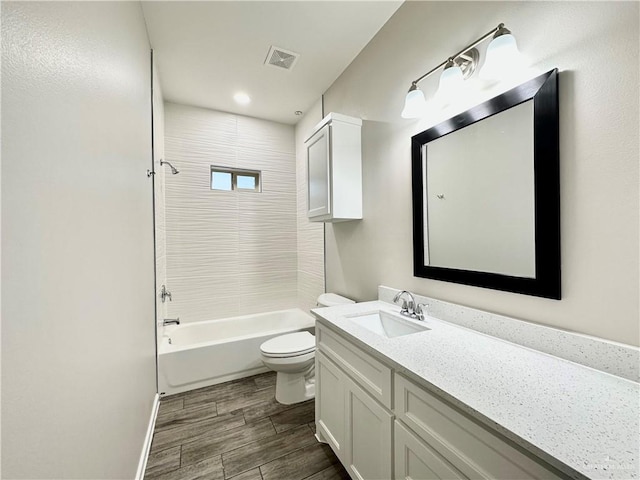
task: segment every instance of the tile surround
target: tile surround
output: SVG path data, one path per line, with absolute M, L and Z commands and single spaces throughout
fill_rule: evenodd
M 167 102 L 161 107 L 164 142 L 157 148 L 158 156 L 173 163 L 181 173 L 174 176 L 157 166 L 156 189 L 156 262 L 158 285 L 166 284 L 173 295 L 173 302 L 158 303 L 158 319 L 178 317 L 184 322 L 201 321 L 297 306 L 305 310 L 315 307 L 318 295 L 324 292 L 324 229 L 322 224 L 309 222 L 306 216 L 306 165 L 304 148 L 296 147 L 295 136 L 305 136 L 307 129 L 304 125 L 294 131 L 293 126 Z M 209 190 L 209 165 L 215 165 L 262 170 L 263 191 L 259 194 L 248 192 L 217 192 Z

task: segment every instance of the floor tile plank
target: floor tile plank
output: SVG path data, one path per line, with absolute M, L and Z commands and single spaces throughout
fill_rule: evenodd
M 260 472 L 259 468 L 255 468 L 255 469 L 242 473 L 236 476 L 230 477 L 224 477 L 230 480 L 262 480 L 262 476 Z
M 258 419 L 277 414 L 296 407 L 299 404 L 291 405 L 285 405 L 280 403 L 275 400 L 275 394 L 274 396 L 265 400 L 243 408 L 247 422 L 252 422 Z
M 311 476 L 306 478 L 305 480 L 351 480 L 351 478 L 347 472 L 344 468 L 340 463 L 335 463 L 329 467 Z
M 206 435 L 214 435 L 224 431 L 239 427 L 245 424 L 243 414 L 241 410 L 237 410 L 226 414 L 220 415 L 216 417 L 203 420 L 199 422 L 182 425 L 172 428 L 155 432 L 152 444 L 152 451 L 155 451 L 188 442 L 197 440 Z
M 154 478 L 158 475 L 175 470 L 180 467 L 181 446 L 178 446 L 158 451 L 149 455 L 145 472 L 144 480 Z
M 264 374 L 253 377 L 257 388 L 262 389 L 276 386 L 276 372 L 270 372 Z
M 271 416 L 271 420 L 277 433 L 280 433 L 300 425 L 304 425 L 314 421 L 315 417 L 315 402 L 312 400 L 295 405 L 289 409 Z
M 216 417 L 218 414 L 215 401 L 207 404 L 184 408 L 180 410 L 175 410 L 159 414 L 156 421 L 156 431 L 160 431 L 186 424 L 194 423 L 211 418 Z
M 223 454 L 222 457 L 226 476 L 232 476 L 262 465 L 308 445 L 316 443 L 316 440 L 309 428 L 305 425 L 260 440 Z
M 219 413 L 224 413 L 238 409 L 242 409 L 273 400 L 275 401 L 275 387 L 270 387 L 265 389 L 249 391 L 234 395 L 227 399 L 218 400 L 217 403 Z
M 187 465 L 201 460 L 214 455 L 219 455 L 256 441 L 267 437 L 272 436 L 276 433 L 269 419 L 266 418 L 254 423 L 245 425 L 229 430 L 202 437 L 196 441 L 183 444 L 182 455 L 182 466 Z
M 315 443 L 276 459 L 259 467 L 264 480 L 301 480 L 309 476 L 320 472 L 336 463 L 338 461 L 326 444 Z
M 230 382 L 219 384 L 188 392 L 184 397 L 184 403 L 185 407 L 190 406 L 200 405 L 212 402 L 222 402 L 231 400 L 236 397 L 245 393 L 249 393 L 254 392 L 258 389 L 256 385 L 253 377 L 249 377 Z
M 158 412 L 158 416 L 163 415 L 169 412 L 182 409 L 184 405 L 184 398 L 177 398 L 165 397 L 160 400 L 159 408 Z
M 153 480 L 224 480 L 224 472 L 220 456 L 216 456 L 204 460 L 195 464 L 189 465 L 159 476 L 154 478 Z

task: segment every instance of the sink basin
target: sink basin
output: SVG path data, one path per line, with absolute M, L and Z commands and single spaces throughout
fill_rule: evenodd
M 378 335 L 388 338 L 392 338 L 430 330 L 428 327 L 392 314 L 382 311 L 348 316 L 347 317 L 350 321 L 369 330 Z

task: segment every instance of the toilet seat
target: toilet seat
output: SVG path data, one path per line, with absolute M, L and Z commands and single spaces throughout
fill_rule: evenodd
M 278 358 L 284 358 L 300 356 L 313 352 L 315 349 L 315 337 L 307 331 L 303 331 L 284 335 L 273 338 L 263 343 L 260 348 L 261 352 L 265 357 Z

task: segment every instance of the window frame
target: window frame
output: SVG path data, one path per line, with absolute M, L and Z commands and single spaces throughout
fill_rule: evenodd
M 259 170 L 244 169 L 221 166 L 211 165 L 210 168 L 210 180 L 209 182 L 211 191 L 230 192 L 236 191 L 243 192 L 262 193 L 262 184 L 261 180 L 262 172 Z M 231 190 L 226 190 L 213 188 L 213 173 L 225 173 L 231 175 Z M 255 178 L 255 189 L 245 188 L 238 188 L 238 176 L 251 177 Z

